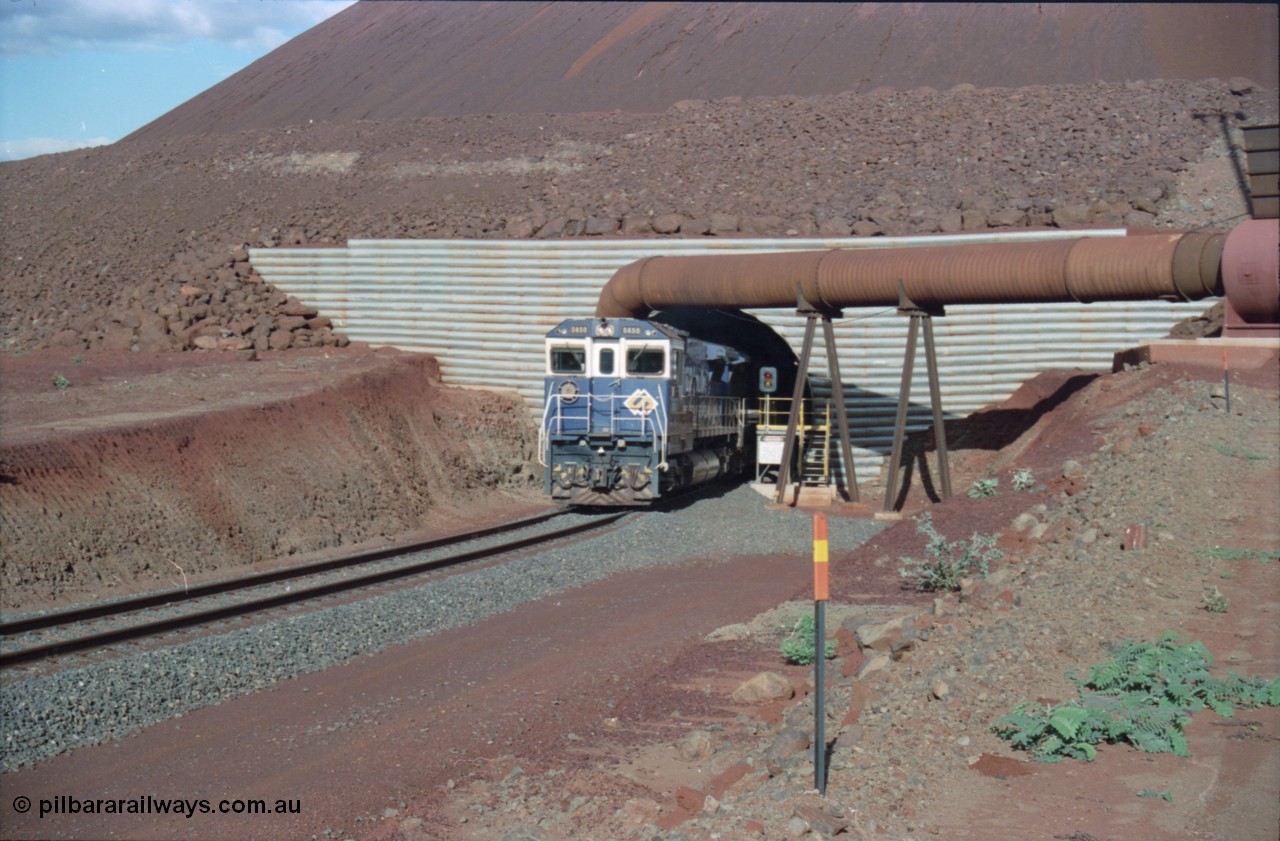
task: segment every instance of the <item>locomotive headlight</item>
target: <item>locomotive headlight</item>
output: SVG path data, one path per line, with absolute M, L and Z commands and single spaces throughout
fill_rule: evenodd
M 581 447 L 587 447 L 589 443 L 585 437 L 579 439 L 578 444 Z
M 597 451 L 598 456 L 599 455 L 605 455 L 606 451 L 604 447 L 600 447 Z
M 620 438 L 615 442 L 617 449 L 622 450 L 626 450 L 627 443 L 625 439 Z

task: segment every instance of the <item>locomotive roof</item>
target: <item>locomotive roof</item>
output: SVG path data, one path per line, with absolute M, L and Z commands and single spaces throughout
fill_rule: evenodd
M 628 337 L 677 339 L 687 336 L 685 332 L 655 321 L 627 318 L 581 318 L 565 320 L 546 334 L 548 338 L 607 338 Z M 638 329 L 639 333 L 632 332 Z

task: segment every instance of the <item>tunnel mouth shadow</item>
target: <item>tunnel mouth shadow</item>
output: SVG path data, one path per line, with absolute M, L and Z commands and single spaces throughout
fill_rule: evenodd
M 957 453 L 967 450 L 998 452 L 1011 446 L 1045 417 L 1098 378 L 1102 374 L 1076 371 L 1060 371 L 1041 374 L 1025 383 L 1000 406 L 977 411 L 969 416 L 944 420 L 948 453 L 953 461 Z M 892 510 L 899 511 L 904 507 L 917 473 L 921 489 L 931 503 L 942 502 L 942 496 L 935 466 L 930 465 L 930 457 L 937 464 L 937 440 L 931 426 L 926 430 L 909 434 L 904 442 L 897 494 L 892 502 Z M 958 493 L 953 477 L 953 494 Z

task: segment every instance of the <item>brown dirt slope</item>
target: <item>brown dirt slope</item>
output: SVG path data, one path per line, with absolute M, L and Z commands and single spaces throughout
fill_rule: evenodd
M 307 32 L 232 77 L 135 132 L 130 138 L 154 140 L 186 135 L 360 121 L 509 113 L 662 112 L 680 100 L 867 92 L 879 86 L 948 88 L 961 83 L 990 87 L 1244 76 L 1273 89 L 1277 86 L 1277 19 L 1268 4 L 998 4 L 542 3 L 361 2 Z
M 391 542 L 423 530 L 448 531 L 456 521 L 481 519 L 496 508 L 542 507 L 530 460 L 533 450 L 527 409 L 517 398 L 442 387 L 430 356 L 353 348 L 268 353 L 253 363 L 222 354 L 150 354 L 90 352 L 74 360 L 69 352 L 3 358 L 0 366 L 6 387 L 0 400 L 0 533 L 3 537 L 3 608 L 25 609 L 198 581 L 290 557 Z

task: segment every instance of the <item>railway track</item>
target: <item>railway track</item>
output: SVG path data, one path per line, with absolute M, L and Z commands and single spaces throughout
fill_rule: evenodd
M 554 511 L 483 529 L 417 543 L 399 545 L 256 574 L 51 613 L 40 614 L 0 623 L 0 670 L 185 629 L 193 629 L 267 610 L 287 608 L 312 600 L 339 595 L 464 564 L 476 563 L 608 527 L 634 512 L 628 511 L 591 516 L 573 515 L 571 524 L 547 530 L 543 524 L 572 512 Z M 489 538 L 507 535 L 496 542 Z

